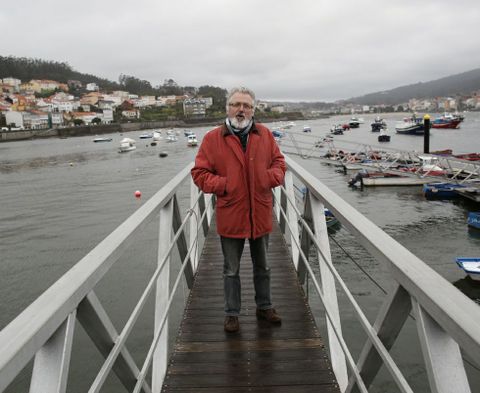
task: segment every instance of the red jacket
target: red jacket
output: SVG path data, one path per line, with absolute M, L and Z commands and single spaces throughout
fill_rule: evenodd
M 255 122 L 250 130 L 246 153 L 243 151 L 239 138 L 229 132 L 225 125 L 218 127 L 207 133 L 204 137 L 195 160 L 195 167 L 190 171 L 194 182 L 204 193 L 213 193 L 217 196 L 216 213 L 217 231 L 219 235 L 232 238 L 258 238 L 272 231 L 272 196 L 271 189 L 283 184 L 286 165 L 282 154 L 269 129 Z

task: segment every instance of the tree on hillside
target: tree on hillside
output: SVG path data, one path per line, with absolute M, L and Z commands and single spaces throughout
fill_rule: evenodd
M 124 90 L 140 95 L 155 95 L 155 91 L 151 85 L 149 81 L 144 80 L 140 80 L 140 79 L 129 75 L 121 74 L 119 77 L 119 82 L 123 90 Z
M 196 94 L 200 97 L 213 97 L 213 104 L 209 111 L 216 112 L 224 112 L 225 110 L 226 102 L 227 90 L 219 87 L 209 86 L 210 85 L 205 85 L 198 88 L 198 93 Z

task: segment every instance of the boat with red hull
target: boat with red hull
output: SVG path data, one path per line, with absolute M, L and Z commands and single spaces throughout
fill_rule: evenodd
M 460 119 L 445 119 L 439 118 L 441 119 L 436 119 L 431 123 L 431 127 L 433 128 L 446 129 L 454 129 L 458 128 L 461 121 Z

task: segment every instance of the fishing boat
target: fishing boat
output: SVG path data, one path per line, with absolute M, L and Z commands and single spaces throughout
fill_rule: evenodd
M 453 114 L 445 112 L 443 115 L 435 119 L 431 122 L 431 127 L 433 128 L 450 129 L 454 129 L 459 128 L 460 123 L 464 120 L 464 117 L 458 114 L 459 113 Z
M 387 125 L 385 121 L 379 117 L 377 116 L 374 121 L 375 122 L 371 123 L 371 131 L 374 132 L 379 132 L 383 129 L 386 129 Z
M 402 123 L 398 123 L 395 127 L 396 133 L 400 134 L 417 135 L 424 135 L 424 125 L 422 120 L 420 119 L 416 119 L 414 120 L 409 121 L 405 121 Z
M 455 261 L 460 268 L 471 278 L 476 281 L 480 281 L 480 258 L 474 257 L 457 257 L 456 256 Z
M 469 212 L 468 215 L 467 221 L 467 225 L 472 228 L 480 229 L 480 212 Z
M 136 141 L 130 138 L 124 138 L 120 141 L 119 150 L 120 153 L 127 152 L 131 151 L 136 149 Z
M 303 132 L 310 132 L 312 131 L 310 126 L 306 125 L 303 127 Z
M 435 183 L 428 183 L 423 185 L 423 192 L 424 196 L 428 199 L 452 199 L 460 196 L 456 191 L 459 188 L 463 188 L 467 186 L 460 184 L 456 183 L 442 182 L 437 182 Z

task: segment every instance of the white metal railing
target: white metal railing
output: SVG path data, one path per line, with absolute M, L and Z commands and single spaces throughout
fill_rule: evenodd
M 417 257 L 375 225 L 290 158 L 286 157 L 288 168 L 284 187 L 275 189 L 275 210 L 282 229 L 290 246 L 294 264 L 302 281 L 308 272 L 325 311 L 330 356 L 335 374 L 342 392 L 366 392 L 382 366 L 384 366 L 401 393 L 413 391 L 389 353 L 409 314 L 413 312 L 423 354 L 426 372 L 432 392 L 471 392 L 464 365 L 463 352 L 475 365 L 480 365 L 480 309 L 477 305 Z M 377 315 L 376 321 L 371 324 L 332 263 L 324 211 L 324 207 L 328 207 L 341 223 L 370 254 L 389 269 L 393 285 Z M 339 304 L 337 300 L 337 287 L 350 304 L 367 338 L 362 351 L 356 362 L 346 344 L 342 333 Z M 319 265 L 319 280 L 315 274 L 308 259 L 309 251 L 313 245 Z M 299 183 L 307 189 L 303 206 L 298 207 L 294 192 Z
M 412 392 L 411 388 L 389 352 L 411 311 L 414 315 L 431 389 L 435 392 L 470 392 L 461 351 L 475 363 L 480 365 L 480 311 L 477 305 L 462 294 L 423 262 L 380 229 L 290 158 L 286 157 L 288 168 L 284 187 L 275 188 L 275 211 L 287 242 L 291 247 L 292 259 L 300 280 L 304 281 L 307 274 L 317 292 L 325 311 L 328 345 L 333 369 L 342 392 L 366 391 L 383 365 L 401 392 Z M 174 294 L 183 276 L 190 287 L 197 269 L 199 254 L 198 240 L 208 231 L 212 216 L 214 198 L 202 194 L 190 181 L 190 202 L 182 219 L 177 195 L 185 181 L 190 178 L 191 163 L 91 251 L 4 329 L 0 333 L 0 391 L 4 390 L 28 363 L 34 358 L 30 392 L 65 392 L 75 324 L 78 320 L 105 359 L 88 392 L 99 392 L 112 370 L 128 391 L 160 392 L 167 367 L 168 347 L 168 320 Z M 135 307 L 121 331 L 117 331 L 94 291 L 96 285 L 125 251 L 136 233 L 159 217 L 157 265 Z M 379 311 L 375 322 L 371 324 L 333 265 L 323 207 L 328 207 L 342 224 L 372 256 L 388 267 L 394 284 Z M 138 368 L 125 344 L 147 300 L 155 292 L 155 318 L 152 339 L 142 366 Z M 342 332 L 341 313 L 337 296 L 337 287 L 349 302 L 367 338 L 360 355 L 355 359 Z M 170 257 L 175 245 L 179 251 L 181 266 L 170 290 Z M 296 202 L 295 191 L 297 184 L 303 185 L 307 191 L 301 206 Z M 312 268 L 308 253 L 313 245 L 318 263 L 319 279 Z M 151 384 L 145 379 L 150 369 L 152 374 Z M 188 224 L 189 228 L 187 243 L 186 228 Z
M 213 212 L 212 206 L 214 199 L 199 192 L 196 186 L 191 186 L 190 205 L 182 219 L 177 195 L 181 187 L 190 176 L 191 162 L 176 176 L 73 267 L 0 332 L 0 392 L 6 388 L 33 358 L 34 362 L 30 385 L 30 393 L 65 392 L 71 356 L 74 327 L 78 320 L 103 356 L 105 360 L 88 392 L 99 392 L 112 369 L 128 391 L 160 392 L 167 365 L 168 347 L 168 316 L 173 297 L 182 279 L 191 287 L 198 262 L 199 252 L 198 241 L 206 236 Z M 159 216 L 158 251 L 157 266 L 135 307 L 119 334 L 95 293 L 95 286 L 117 261 L 131 243 L 133 235 Z M 155 317 L 154 336 L 143 365 L 139 370 L 125 344 L 148 299 L 155 290 Z M 176 245 L 183 264 L 170 290 L 170 255 Z M 145 378 L 153 362 L 151 387 Z M 189 225 L 189 235 L 187 244 L 187 225 Z

